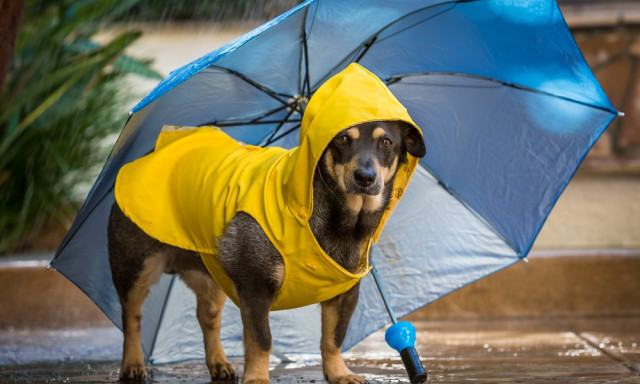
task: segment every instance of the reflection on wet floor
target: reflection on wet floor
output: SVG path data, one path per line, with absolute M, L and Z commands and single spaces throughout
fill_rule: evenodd
M 110 328 L 58 329 L 17 329 L 10 327 L 9 329 L 0 331 L 0 366 L 15 364 L 19 365 L 40 362 L 69 362 L 86 360 L 99 361 L 117 359 L 121 351 L 122 335 L 120 331 L 114 327 Z
M 481 321 L 426 321 L 414 322 L 418 331 L 417 348 L 429 373 L 429 383 L 485 382 L 523 382 L 640 383 L 640 318 L 611 318 L 606 319 L 493 320 Z M 114 327 L 74 330 L 20 330 L 12 329 L 0 331 L 0 382 L 49 382 L 100 383 L 117 381 L 122 337 Z M 408 383 L 399 355 L 385 344 L 382 332 L 378 332 L 345 353 L 346 362 L 355 372 L 363 374 L 371 383 Z M 287 355 L 293 362 L 284 364 L 274 357 L 271 363 L 271 378 L 273 383 L 323 383 L 319 355 Z M 149 383 L 209 383 L 208 373 L 203 361 L 189 361 L 149 367 Z M 242 365 L 242 358 L 232 358 L 232 363 L 240 372 Z

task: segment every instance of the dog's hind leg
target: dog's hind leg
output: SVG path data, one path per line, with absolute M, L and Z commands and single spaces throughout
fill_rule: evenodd
M 113 281 L 121 303 L 124 339 L 123 354 L 120 376 L 121 380 L 139 380 L 145 377 L 144 358 L 141 345 L 141 334 L 140 325 L 142 316 L 141 309 L 143 303 L 148 294 L 150 286 L 156 283 L 166 266 L 168 248 L 145 234 L 123 214 L 118 205 L 114 204 L 111 211 L 108 226 L 108 237 L 109 259 Z
M 362 377 L 353 373 L 346 365 L 341 354 L 341 349 L 350 319 L 355 309 L 358 300 L 359 290 L 359 283 L 349 291 L 321 304 L 322 312 L 322 326 L 321 349 L 323 364 L 323 372 L 330 384 L 364 384 L 366 380 Z
M 245 363 L 242 384 L 266 384 L 270 383 L 269 376 L 269 358 L 272 346 L 272 340 L 269 323 L 269 311 L 272 301 L 272 297 L 258 297 L 261 295 L 256 291 L 256 295 L 249 300 L 243 300 L 242 295 L 240 298 L 240 306 L 243 325 L 243 340 L 245 351 Z
M 157 282 L 165 267 L 165 260 L 164 255 L 159 253 L 145 259 L 141 270 L 137 278 L 126 295 L 121 296 L 123 328 L 124 335 L 123 356 L 120 377 L 121 380 L 137 380 L 145 377 L 144 358 L 141 345 L 141 324 L 142 314 L 141 309 L 144 301 L 148 295 L 150 287 Z
M 224 353 L 220 338 L 221 313 L 226 297 L 226 296 L 207 272 L 192 270 L 180 272 L 180 276 L 185 283 L 193 290 L 197 298 L 197 317 L 203 333 L 206 358 L 206 363 L 210 373 L 212 380 L 235 380 L 235 371 L 227 359 Z

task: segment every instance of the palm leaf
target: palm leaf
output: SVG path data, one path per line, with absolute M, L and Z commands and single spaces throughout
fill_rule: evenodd
M 20 248 L 26 234 L 47 222 L 64 219 L 77 208 L 72 197 L 77 184 L 96 176 L 86 173 L 103 161 L 107 151 L 98 144 L 102 138 L 120 129 L 126 117 L 121 104 L 123 89 L 119 82 L 128 72 L 157 79 L 159 75 L 149 67 L 150 62 L 125 56 L 124 51 L 140 36 L 139 32 L 123 32 L 102 46 L 90 41 L 102 22 L 122 13 L 139 0 L 116 1 L 98 0 L 51 0 L 46 2 L 29 0 L 16 44 L 14 60 L 0 97 L 0 234 L 0 253 Z

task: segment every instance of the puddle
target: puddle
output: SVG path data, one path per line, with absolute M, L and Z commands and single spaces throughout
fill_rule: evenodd
M 87 360 L 101 361 L 116 360 L 120 358 L 122 347 L 122 333 L 115 328 L 66 329 L 56 330 L 38 329 L 20 330 L 9 328 L 8 330 L 0 332 L 0 366 L 9 365 L 52 362 L 78 361 Z

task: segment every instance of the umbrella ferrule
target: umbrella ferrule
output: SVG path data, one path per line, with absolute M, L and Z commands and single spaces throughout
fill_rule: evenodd
M 293 111 L 293 113 L 298 113 L 302 115 L 309 101 L 308 96 L 304 95 L 295 95 L 287 101 L 288 106 L 287 107 L 287 111 Z

